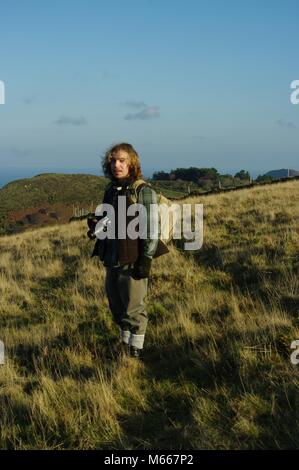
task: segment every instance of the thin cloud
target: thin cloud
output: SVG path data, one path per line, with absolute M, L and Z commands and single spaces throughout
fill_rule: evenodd
M 17 157 L 17 158 L 21 158 L 26 157 L 31 155 L 31 152 L 27 149 L 23 149 L 15 147 L 14 148 L 13 146 L 9 148 L 9 152 L 10 156 Z
M 106 70 L 102 72 L 102 78 L 107 79 L 114 78 L 115 76 L 114 74 Z
M 124 103 L 124 105 L 129 107 L 136 108 L 145 108 L 147 107 L 146 103 L 137 101 L 128 101 Z
M 71 125 L 78 126 L 87 125 L 87 122 L 85 118 L 83 117 L 75 118 L 67 116 L 61 116 L 60 118 L 53 122 L 53 124 L 58 125 Z
M 137 113 L 127 114 L 124 118 L 124 119 L 129 120 L 147 120 L 154 119 L 160 117 L 160 115 L 159 108 L 155 106 L 149 106 Z
M 24 103 L 28 105 L 32 104 L 32 103 L 35 99 L 35 97 L 33 96 L 29 97 L 25 97 L 23 100 Z
M 279 119 L 277 122 L 277 124 L 281 127 L 287 128 L 290 129 L 295 129 L 297 127 L 295 123 L 290 121 L 286 121 L 282 119 Z

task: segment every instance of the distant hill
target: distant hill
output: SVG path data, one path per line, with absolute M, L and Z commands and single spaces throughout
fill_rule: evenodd
M 0 191 L 0 234 L 22 231 L 30 225 L 39 226 L 48 225 L 67 222 L 72 215 L 80 215 L 80 211 L 84 209 L 89 210 L 94 210 L 97 205 L 102 201 L 103 193 L 108 181 L 105 177 L 85 174 L 73 174 L 43 173 L 30 178 L 19 179 L 6 184 Z
M 299 176 L 299 171 L 292 169 L 279 169 L 277 170 L 272 170 L 267 172 L 264 176 L 271 176 L 271 177 L 276 179 L 288 177 Z

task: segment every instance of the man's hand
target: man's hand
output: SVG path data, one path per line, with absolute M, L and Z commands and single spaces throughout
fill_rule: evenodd
M 132 277 L 136 280 L 144 279 L 149 277 L 149 275 L 151 267 L 152 259 L 148 257 L 144 256 L 140 256 L 136 262 L 135 263 L 133 268 Z
M 94 240 L 96 237 L 94 232 L 96 224 L 97 224 L 97 220 L 93 218 L 88 218 L 87 221 L 89 229 L 87 233 L 88 238 L 92 240 Z

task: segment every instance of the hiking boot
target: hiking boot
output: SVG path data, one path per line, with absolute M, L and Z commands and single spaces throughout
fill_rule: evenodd
M 133 357 L 137 358 L 141 358 L 141 353 L 142 349 L 136 347 L 131 345 L 130 348 L 130 356 Z

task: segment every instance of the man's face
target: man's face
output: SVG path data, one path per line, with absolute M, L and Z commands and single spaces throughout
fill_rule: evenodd
M 113 154 L 111 160 L 111 171 L 114 177 L 118 179 L 119 178 L 124 178 L 128 176 L 129 174 L 129 169 L 130 157 L 129 155 L 126 151 L 120 150 L 119 151 Z

